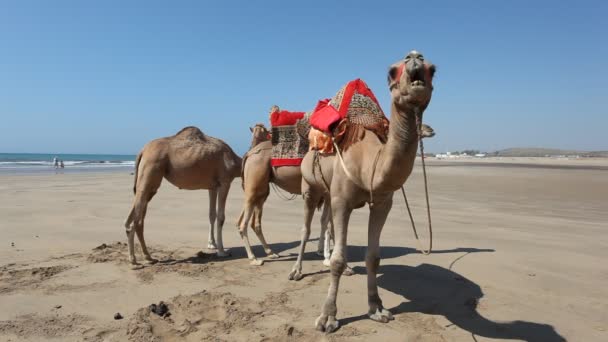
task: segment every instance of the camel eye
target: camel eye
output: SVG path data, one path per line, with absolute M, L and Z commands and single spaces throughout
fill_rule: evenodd
M 423 55 L 418 55 L 418 57 L 417 58 L 422 61 L 424 61 L 424 59 Z
M 434 77 L 435 71 L 436 73 L 436 69 L 435 65 L 431 65 L 429 68 L 430 76 L 433 77 Z

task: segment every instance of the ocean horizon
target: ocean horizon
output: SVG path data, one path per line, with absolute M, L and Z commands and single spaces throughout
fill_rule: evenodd
M 134 168 L 136 155 L 106 154 L 64 154 L 60 153 L 56 154 L 42 153 L 0 153 L 0 173 L 23 173 L 56 172 L 54 164 L 54 158 L 64 163 L 64 169 L 58 169 L 67 172 L 108 171 L 113 170 L 117 171 L 122 170 L 133 170 Z

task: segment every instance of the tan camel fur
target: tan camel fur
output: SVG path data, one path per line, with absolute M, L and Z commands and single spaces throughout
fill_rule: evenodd
M 419 136 L 416 121 L 422 121 L 422 114 L 431 100 L 433 88 L 432 81 L 436 66 L 424 60 L 420 53 L 412 51 L 403 60 L 390 66 L 388 78 L 391 95 L 391 115 L 388 141 L 383 145 L 375 134 L 368 132 L 361 141 L 353 144 L 342 154 L 347 173 L 336 156 L 323 156 L 313 151 L 307 153 L 301 167 L 304 181 L 303 190 L 308 201 L 314 202 L 318 198 L 324 195 L 325 188 L 321 181 L 321 172 L 329 184 L 329 194 L 335 233 L 335 246 L 330 258 L 331 276 L 328 294 L 320 316 L 315 321 L 316 328 L 321 331 L 332 332 L 338 328 L 336 300 L 340 278 L 346 266 L 346 246 L 349 217 L 354 209 L 363 207 L 370 199 L 370 182 L 373 190 L 373 203 L 370 207 L 368 231 L 368 245 L 365 259 L 367 271 L 368 303 L 369 307 L 368 315 L 373 321 L 386 322 L 393 319 L 392 314 L 384 308 L 378 293 L 376 276 L 379 265 L 379 241 L 381 232 L 391 208 L 393 193 L 403 185 L 411 173 L 415 161 Z
M 268 137 L 268 130 L 261 124 L 257 124 L 250 129 L 252 133 L 252 146 L 243 159 L 242 175 L 244 194 L 245 192 L 244 206 L 237 223 L 243 242 L 252 265 L 262 265 L 264 261 L 258 260 L 252 251 L 248 237 L 247 228 L 251 219 L 251 227 L 262 244 L 268 258 L 278 258 L 268 245 L 263 234 L 261 222 L 264 203 L 270 193 L 270 183 L 274 183 L 281 189 L 292 194 L 301 194 L 302 177 L 299 166 L 293 166 L 271 167 L 271 161 L 272 142 L 261 137 Z M 324 255 L 326 259 L 325 263 L 329 266 L 329 248 L 327 237 L 331 233 L 327 228 L 330 222 L 329 202 L 323 208 L 323 213 L 321 219 L 321 230 L 317 254 Z M 279 109 L 274 105 L 271 112 Z
M 247 227 L 251 219 L 251 227 L 256 234 L 269 258 L 274 258 L 278 257 L 268 245 L 262 231 L 262 215 L 264 204 L 270 193 L 270 183 L 273 183 L 283 190 L 292 194 L 301 194 L 302 174 L 299 166 L 290 166 L 272 167 L 270 163 L 272 144 L 268 139 L 268 130 L 261 124 L 256 124 L 252 129 L 252 146 L 243 159 L 242 176 L 245 195 L 245 203 L 237 224 L 248 256 L 252 265 L 264 265 L 264 260 L 258 260 L 251 249 L 247 232 Z M 324 208 L 321 217 L 321 232 L 319 240 L 318 254 L 326 256 L 326 262 L 329 266 L 329 246 L 325 241 L 329 232 L 327 228 L 330 222 L 329 203 Z M 274 105 L 271 112 L 279 109 Z
M 195 127 L 186 127 L 173 136 L 153 140 L 145 145 L 137 157 L 135 166 L 134 203 L 125 224 L 128 240 L 129 258 L 132 265 L 138 265 L 134 254 L 134 236 L 136 232 L 146 261 L 151 264 L 156 262 L 148 252 L 144 239 L 144 222 L 148 203 L 156 193 L 164 177 L 172 184 L 181 189 L 192 190 L 205 189 L 209 190 L 209 215 L 210 227 L 208 243 L 208 248 L 217 249 L 217 256 L 228 256 L 223 247 L 222 236 L 222 230 L 225 219 L 225 204 L 231 183 L 235 177 L 240 177 L 242 161 L 225 142 L 219 139 L 206 135 Z M 214 236 L 214 228 L 217 223 L 217 248 Z
M 258 260 L 251 249 L 247 232 L 247 221 L 243 218 L 249 217 L 251 221 L 251 229 L 255 232 L 269 258 L 274 258 L 278 257 L 268 245 L 262 231 L 262 212 L 266 199 L 270 192 L 270 182 L 277 184 L 280 188 L 293 194 L 301 194 L 294 184 L 301 181 L 302 177 L 298 167 L 283 166 L 278 169 L 288 169 L 278 171 L 270 165 L 272 146 L 269 140 L 270 132 L 263 124 L 259 123 L 249 129 L 252 134 L 250 149 L 243 159 L 242 175 L 243 187 L 245 194 L 245 205 L 237 223 L 248 257 L 253 265 L 262 265 L 264 261 Z M 333 227 L 329 202 L 328 200 L 323 203 L 323 210 L 321 216 L 321 229 L 317 249 L 317 254 L 324 257 L 323 264 L 329 267 L 331 254 L 330 243 L 333 239 Z M 300 246 L 296 265 L 288 279 L 297 280 L 302 279 L 302 262 L 306 245 L 305 240 Z M 431 137 L 436 134 L 430 126 L 423 125 L 423 137 Z M 310 233 L 310 223 L 302 228 L 302 238 L 308 240 Z M 352 269 L 347 266 L 344 270 L 344 275 L 353 275 Z M 279 110 L 278 106 L 272 106 L 271 112 Z
M 301 231 L 301 241 L 298 256 L 294 265 L 288 277 L 291 280 L 301 280 L 303 276 L 302 269 L 302 262 L 305 249 L 311 230 L 310 225 L 315 208 L 319 205 L 318 201 L 322 201 L 325 206 L 331 202 L 330 197 L 325 188 L 321 189 L 317 189 L 311 188 L 304 178 L 302 184 L 302 194 L 304 194 L 305 210 L 305 220 L 304 225 Z M 330 219 L 330 229 L 326 229 L 325 234 L 321 233 L 324 239 L 319 238 L 319 255 L 321 248 L 321 243 L 324 243 L 324 265 L 330 267 L 331 263 L 330 259 L 331 253 L 330 241 L 334 241 L 334 226 Z M 429 138 L 435 136 L 433 128 L 425 124 L 421 124 L 421 138 Z M 352 275 L 353 271 L 347 266 L 342 275 Z M 330 215 L 331 208 L 327 208 L 328 215 Z M 317 195 L 312 194 L 316 192 Z M 320 191 L 321 195 L 318 195 Z

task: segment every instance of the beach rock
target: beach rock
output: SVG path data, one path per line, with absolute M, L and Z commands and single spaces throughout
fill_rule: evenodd
M 62 307 L 62 305 L 57 305 L 53 307 L 56 309 L 61 309 Z
M 120 320 L 124 318 L 123 317 L 120 313 L 116 313 L 114 316 L 115 321 L 116 320 Z
M 151 304 L 149 307 L 150 311 L 162 317 L 166 317 L 170 316 L 170 313 L 168 308 L 166 304 L 162 301 L 160 301 L 158 305 L 156 304 Z

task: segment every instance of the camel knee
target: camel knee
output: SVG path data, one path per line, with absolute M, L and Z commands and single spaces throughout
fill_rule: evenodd
M 332 256 L 330 260 L 331 270 L 331 274 L 334 276 L 341 276 L 347 265 L 346 260 L 342 257 L 337 257 L 333 255 Z
M 211 223 L 214 223 L 216 221 L 217 217 L 216 213 L 212 212 L 210 212 L 209 215 L 209 219 Z

